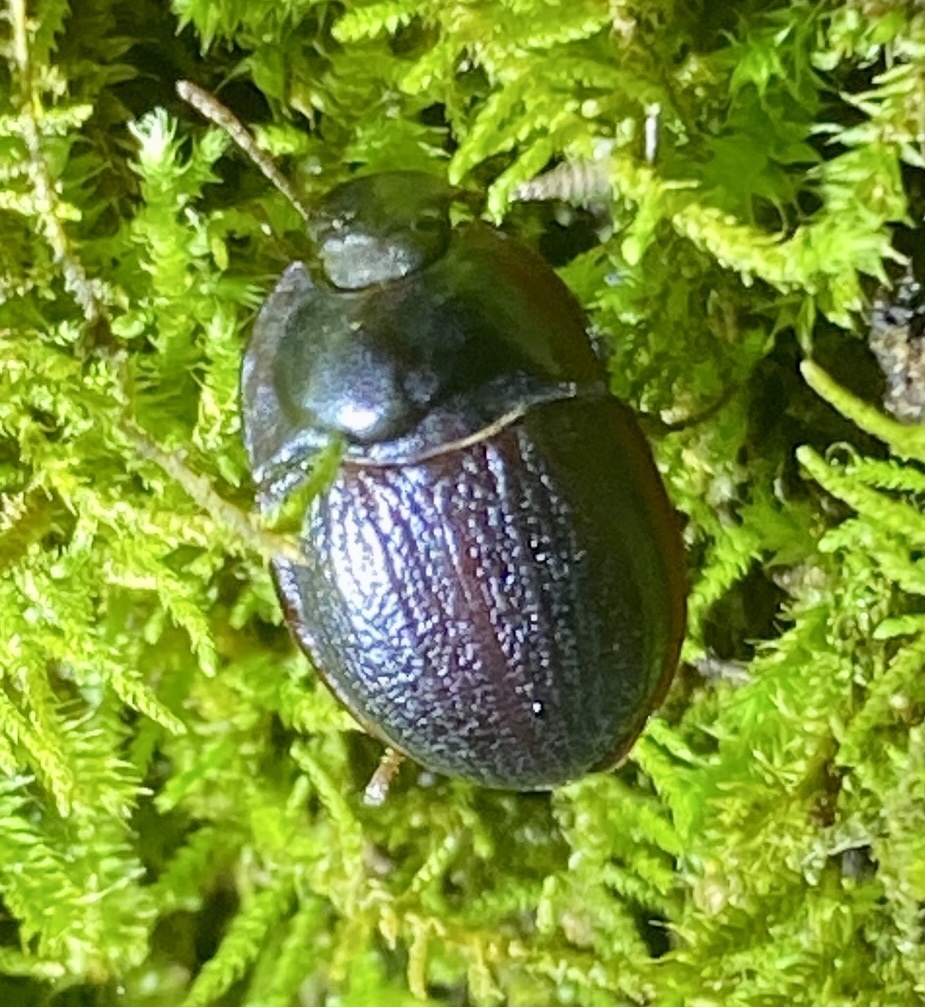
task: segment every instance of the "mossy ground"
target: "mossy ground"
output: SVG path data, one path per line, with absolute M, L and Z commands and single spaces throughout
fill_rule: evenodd
M 603 0 L 172 0 L 10 0 L 0 30 L 0 783 L 0 1002 L 23 1007 L 153 1007 L 468 1004 L 696 1007 L 903 1006 L 925 1002 L 925 515 L 925 427 L 893 421 L 881 407 L 889 384 L 868 344 L 873 296 L 919 269 L 925 158 L 925 12 L 912 0 L 789 3 Z M 279 160 L 307 202 L 356 169 L 422 168 L 444 172 L 478 196 L 485 214 L 546 252 L 587 307 L 611 355 L 614 391 L 667 424 L 705 412 L 707 417 L 656 439 L 659 462 L 686 527 L 691 589 L 686 660 L 670 696 L 623 768 L 539 797 L 492 793 L 404 769 L 385 808 L 364 808 L 360 794 L 380 752 L 335 705 L 287 636 L 264 562 L 273 542 L 248 524 L 252 495 L 239 438 L 238 368 L 247 328 L 278 273 L 306 248 L 299 214 L 174 92 L 182 77 L 220 94 Z M 595 160 L 594 172 L 572 168 L 559 203 L 511 203 L 518 186 L 555 164 Z M 646 122 L 658 128 L 654 157 L 647 157 Z M 583 209 L 587 177 L 603 183 Z

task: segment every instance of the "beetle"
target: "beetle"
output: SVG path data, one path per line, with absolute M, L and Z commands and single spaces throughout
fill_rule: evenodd
M 243 359 L 241 381 L 243 436 L 262 511 L 273 511 L 306 479 L 319 452 L 335 438 L 343 439 L 343 456 L 335 479 L 308 506 L 300 536 L 304 560 L 275 559 L 272 571 L 290 629 L 334 693 L 369 733 L 428 769 L 496 789 L 544 790 L 620 762 L 665 694 L 677 665 L 686 617 L 680 527 L 634 413 L 609 393 L 606 369 L 593 348 L 584 311 L 550 266 L 527 246 L 483 222 L 451 224 L 452 190 L 439 178 L 416 172 L 388 172 L 350 179 L 330 192 L 309 216 L 318 261 L 291 263 L 261 308 Z

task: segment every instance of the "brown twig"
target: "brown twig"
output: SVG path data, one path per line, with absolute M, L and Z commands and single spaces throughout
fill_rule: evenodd
M 28 25 L 25 0 L 9 0 L 10 19 L 13 31 L 13 56 L 19 72 L 21 125 L 28 156 L 28 174 L 35 193 L 38 213 L 46 239 L 63 274 L 66 287 L 80 306 L 88 322 L 95 323 L 108 320 L 107 310 L 92 281 L 73 252 L 57 211 L 59 202 L 42 149 L 42 142 L 36 116 L 36 103 L 28 36 Z

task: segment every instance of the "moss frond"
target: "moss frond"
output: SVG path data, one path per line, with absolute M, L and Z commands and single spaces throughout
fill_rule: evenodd
M 0 32 L 0 892 L 0 1000 L 136 1007 L 453 1004 L 606 1007 L 911 1005 L 921 1002 L 925 890 L 924 427 L 891 419 L 881 404 L 884 379 L 867 347 L 870 300 L 888 301 L 899 269 L 921 273 L 925 18 L 908 0 L 759 3 L 514 0 L 247 1 L 9 0 Z M 482 215 L 546 253 L 588 311 L 609 360 L 612 389 L 664 432 L 653 447 L 685 526 L 690 586 L 686 667 L 624 766 L 540 796 L 488 792 L 403 767 L 384 808 L 366 808 L 360 796 L 380 753 L 290 642 L 265 560 L 298 553 L 290 511 L 260 526 L 240 439 L 239 362 L 253 316 L 287 262 L 309 255 L 300 214 L 175 94 L 179 78 L 216 91 L 279 159 L 304 204 L 354 172 L 415 168 L 446 173 Z M 336 449 L 293 505 L 298 511 L 337 466 Z

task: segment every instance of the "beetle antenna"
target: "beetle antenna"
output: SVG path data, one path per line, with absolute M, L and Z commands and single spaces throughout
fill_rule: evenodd
M 310 218 L 306 207 L 297 196 L 291 185 L 268 154 L 259 147 L 253 136 L 235 115 L 211 94 L 189 81 L 181 80 L 176 83 L 176 90 L 180 98 L 197 110 L 207 119 L 225 131 L 243 152 L 252 160 L 265 176 L 293 205 L 306 221 Z

